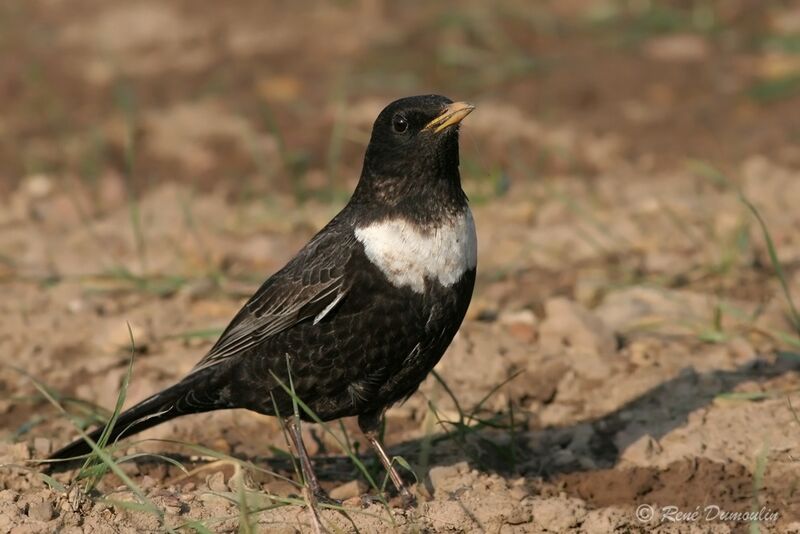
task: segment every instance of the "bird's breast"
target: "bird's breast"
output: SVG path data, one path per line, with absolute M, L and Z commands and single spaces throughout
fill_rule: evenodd
M 470 209 L 466 206 L 463 211 L 434 225 L 422 226 L 402 218 L 388 219 L 355 228 L 355 237 L 363 246 L 367 257 L 396 287 L 408 287 L 418 293 L 424 293 L 426 280 L 436 282 L 447 288 L 458 282 L 467 271 L 475 269 L 477 261 L 477 241 L 474 221 Z

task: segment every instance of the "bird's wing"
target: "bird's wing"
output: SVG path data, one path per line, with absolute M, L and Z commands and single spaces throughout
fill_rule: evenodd
M 265 339 L 304 321 L 313 320 L 315 324 L 331 313 L 347 292 L 345 269 L 352 252 L 353 239 L 334 232 L 327 232 L 323 230 L 283 268 L 267 280 L 236 315 L 207 355 L 194 367 L 193 372 L 221 363 L 258 344 Z

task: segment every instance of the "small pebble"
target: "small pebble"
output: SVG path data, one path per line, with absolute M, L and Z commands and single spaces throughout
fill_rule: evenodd
M 428 475 L 433 489 L 435 493 L 442 491 L 448 492 L 457 488 L 453 487 L 461 485 L 461 476 L 469 471 L 469 467 L 468 463 L 464 461 L 448 466 L 438 466 L 431 468 Z
M 54 515 L 54 509 L 52 503 L 49 501 L 45 501 L 38 503 L 29 505 L 28 510 L 28 516 L 33 519 L 40 521 L 48 521 L 52 519 Z
M 365 484 L 361 481 L 356 479 L 341 485 L 331 490 L 329 494 L 331 498 L 342 501 L 359 496 L 365 492 L 367 488 Z
M 286 497 L 292 495 L 298 495 L 301 493 L 301 489 L 297 486 L 287 481 L 277 479 L 262 485 L 263 488 L 268 494 L 282 497 Z

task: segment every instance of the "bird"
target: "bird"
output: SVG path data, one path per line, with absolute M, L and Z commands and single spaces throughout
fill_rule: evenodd
M 349 201 L 285 266 L 270 276 L 241 308 L 206 355 L 180 381 L 120 413 L 108 435 L 110 443 L 180 416 L 223 409 L 241 408 L 284 418 L 305 482 L 316 500 L 328 499 L 315 474 L 300 431 L 301 421 L 327 421 L 354 416 L 405 503 L 414 500 L 378 438 L 387 408 L 410 397 L 442 357 L 460 327 L 472 298 L 477 266 L 476 226 L 461 181 L 459 167 L 459 129 L 461 121 L 476 107 L 438 95 L 404 97 L 389 104 L 377 115 L 364 157 L 361 175 Z M 78 439 L 52 454 L 50 460 L 74 459 L 93 451 L 86 439 Z M 296 417 L 292 411 L 298 398 L 307 408 Z M 87 434 L 95 443 L 105 430 L 102 426 Z

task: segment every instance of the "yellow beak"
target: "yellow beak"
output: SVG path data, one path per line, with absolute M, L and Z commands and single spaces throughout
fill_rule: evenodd
M 438 116 L 427 124 L 423 129 L 425 130 L 432 129 L 434 133 L 438 133 L 450 126 L 460 123 L 465 117 L 475 109 L 475 106 L 465 102 L 454 102 L 445 107 L 444 111 Z

